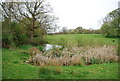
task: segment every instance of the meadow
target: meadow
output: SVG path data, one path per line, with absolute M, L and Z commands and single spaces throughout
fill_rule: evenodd
M 67 66 L 34 66 L 25 62 L 28 58 L 29 60 L 30 55 L 26 52 L 24 51 L 28 51 L 28 49 L 32 46 L 30 45 L 25 45 L 22 47 L 18 47 L 15 49 L 7 49 L 3 48 L 2 51 L 2 65 L 3 70 L 2 73 L 3 73 L 2 76 L 3 79 L 118 79 L 118 63 L 116 62 L 107 62 L 100 64 L 84 65 L 77 65 L 71 66 L 73 65 Z M 48 35 L 44 37 L 46 41 L 51 44 L 64 45 L 64 46 L 70 48 L 68 47 L 72 47 L 79 46 L 77 47 L 92 46 L 96 46 L 111 45 L 116 47 L 118 43 L 118 39 L 116 38 L 106 38 L 99 34 L 70 34 L 68 35 Z M 113 41 L 114 39 L 114 43 Z
M 101 34 L 63 34 L 59 35 L 47 35 L 43 38 L 47 41 L 49 42 L 47 43 L 62 45 L 69 47 L 80 46 L 84 47 L 82 46 L 89 46 L 87 45 L 92 46 L 96 46 L 109 45 L 113 45 L 117 46 L 118 44 L 118 38 L 107 38 L 105 37 Z

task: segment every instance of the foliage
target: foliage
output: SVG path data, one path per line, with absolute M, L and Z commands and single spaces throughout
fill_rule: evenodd
M 112 27 L 113 26 L 108 25 L 108 23 L 104 23 L 101 28 L 103 34 L 107 37 L 119 37 L 118 30 L 120 29 L 116 28 Z
M 11 46 L 13 46 L 18 42 L 18 38 L 16 36 L 16 32 L 14 28 L 14 27 L 18 25 L 14 22 L 10 22 L 8 18 L 7 17 L 3 23 L 2 21 L 2 46 L 8 48 Z M 13 25 L 14 25 L 14 26 L 13 27 Z
M 10 46 L 14 46 L 22 44 L 31 44 L 29 39 L 30 37 L 29 32 L 29 28 L 24 25 L 20 23 L 18 23 L 14 21 L 8 23 L 7 21 L 3 21 L 2 24 L 2 29 L 3 27 L 2 33 L 3 37 L 2 35 L 3 47 L 8 47 L 9 49 Z M 39 28 L 35 31 L 34 44 L 40 44 L 42 41 L 41 42 L 42 38 L 41 40 L 42 34 L 42 30 Z M 7 23 L 9 24 L 6 24 Z
M 3 47 L 7 47 L 14 46 L 20 44 L 38 44 L 44 41 L 43 35 L 45 35 L 47 31 L 53 30 L 58 27 L 57 26 L 55 22 L 58 18 L 56 18 L 52 12 L 52 7 L 51 9 L 50 4 L 43 0 L 38 1 L 40 2 L 28 2 L 26 1 L 21 3 L 13 2 L 4 2 L 0 3 L 1 8 L 3 13 L 2 12 L 3 21 L 2 19 L 3 33 L 3 40 L 2 38 L 3 42 L 4 40 Z
M 81 27 L 77 27 L 74 31 L 77 33 L 81 34 L 83 32 L 83 28 Z
M 120 8 L 119 8 L 115 10 L 114 10 L 107 15 L 103 21 L 103 25 L 101 27 L 102 33 L 107 37 L 120 37 L 120 32 L 119 34 L 120 28 L 119 29 L 120 15 L 120 11 L 119 13 Z
M 80 26 L 74 29 L 67 29 L 67 27 L 63 27 L 61 32 L 55 33 L 53 34 L 101 34 L 101 30 L 99 29 L 91 29 L 93 28 L 87 29 L 82 29 L 84 28 Z M 52 35 L 52 34 L 51 33 L 51 35 Z

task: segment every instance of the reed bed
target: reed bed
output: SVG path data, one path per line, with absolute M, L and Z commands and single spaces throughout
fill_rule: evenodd
M 43 66 L 63 66 L 78 65 L 83 65 L 98 64 L 110 62 L 110 63 L 113 62 L 118 62 L 118 58 L 116 48 L 113 46 L 103 45 L 105 46 L 93 47 L 89 47 L 91 46 L 85 47 L 77 47 L 65 48 L 62 50 L 61 50 L 58 48 L 53 49 L 47 52 L 45 52 L 42 54 L 38 54 L 34 56 L 35 57 L 29 59 L 28 62 L 34 64 L 32 65 Z

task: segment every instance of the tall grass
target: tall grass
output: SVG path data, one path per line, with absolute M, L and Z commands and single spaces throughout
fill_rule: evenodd
M 62 50 L 59 49 L 55 50 L 56 49 L 51 50 L 45 54 L 43 54 L 45 53 L 36 55 L 32 58 L 31 57 L 32 61 L 31 61 L 34 65 L 43 66 L 63 66 L 78 65 L 82 65 L 86 64 L 87 65 L 94 64 L 98 64 L 112 62 L 118 62 L 118 58 L 117 53 L 115 49 L 115 47 L 111 46 L 103 45 L 105 46 L 93 47 L 89 47 L 91 46 L 85 47 L 79 47 L 65 48 Z

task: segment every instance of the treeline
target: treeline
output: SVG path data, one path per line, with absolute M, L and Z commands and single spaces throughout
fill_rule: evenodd
M 79 31 L 80 30 L 73 29 L 69 29 L 64 32 L 51 33 L 48 33 L 48 35 L 52 35 L 63 34 L 101 34 L 101 30 L 99 29 L 94 30 L 92 29 L 93 30 L 89 29 L 83 29 Z
M 6 48 L 12 47 L 17 45 L 26 44 L 39 44 L 43 42 L 43 35 L 47 34 L 46 33 L 46 30 L 45 29 L 43 30 L 39 27 L 35 29 L 34 35 L 33 38 L 34 36 L 33 42 L 31 42 L 30 37 L 30 27 L 28 27 L 21 23 L 14 21 L 9 22 L 7 18 L 2 22 L 2 46 Z M 23 19 L 24 23 L 26 20 L 27 19 Z
M 59 33 L 66 34 L 100 34 L 101 32 L 101 30 L 100 29 L 96 29 L 96 30 L 89 28 L 91 29 L 83 29 L 82 27 L 78 27 L 75 29 L 68 29 L 63 27 L 62 32 Z
M 56 18 L 52 12 L 52 8 L 51 8 L 49 3 L 44 0 L 40 0 L 39 2 L 26 2 L 28 1 L 22 2 L 4 2 L 0 3 L 0 5 L 2 9 L 2 16 L 0 16 L 1 17 L 2 17 L 0 22 L 2 23 L 2 47 L 8 48 L 23 44 L 30 44 L 34 45 L 44 43 L 44 36 L 48 31 L 52 31 L 56 29 L 57 26 L 55 22 L 58 18 Z
M 61 32 L 55 33 L 49 33 L 49 35 L 60 34 L 102 34 L 106 37 L 120 37 L 120 8 L 116 9 L 111 12 L 103 19 L 101 28 L 99 29 L 93 30 L 95 29 L 83 29 L 83 27 L 78 27 L 75 29 L 67 29 L 67 27 L 63 27 Z

